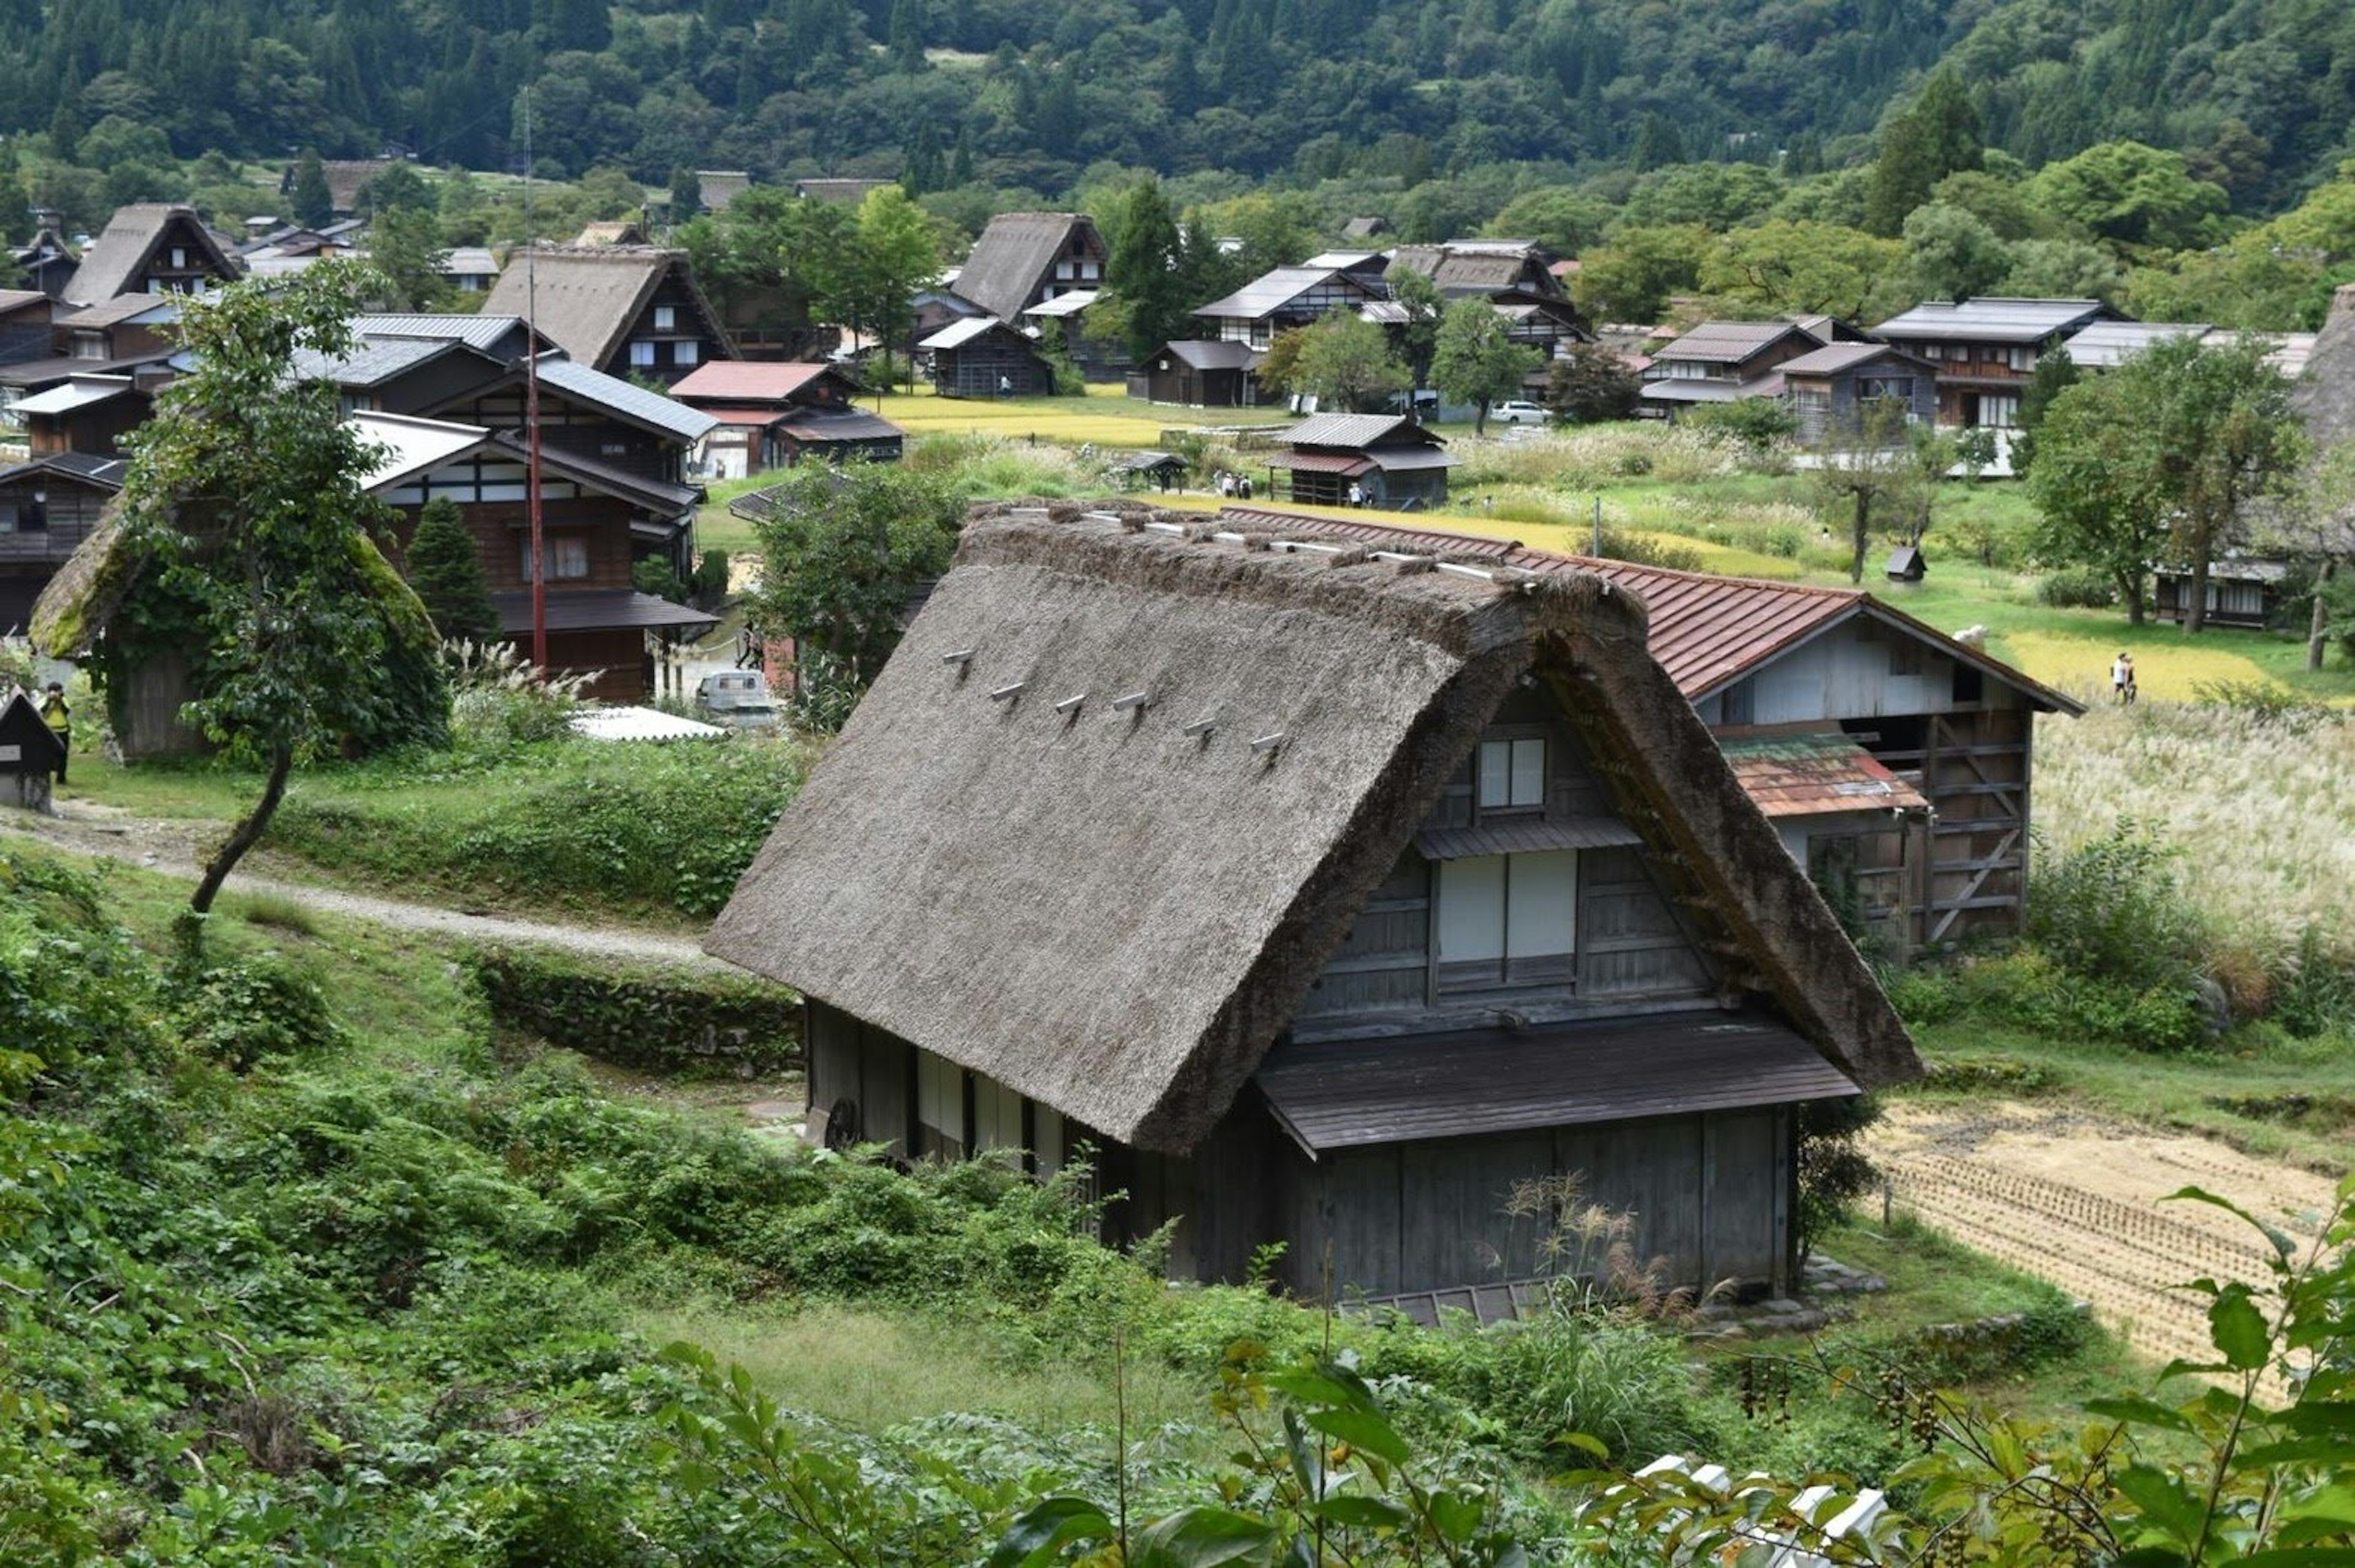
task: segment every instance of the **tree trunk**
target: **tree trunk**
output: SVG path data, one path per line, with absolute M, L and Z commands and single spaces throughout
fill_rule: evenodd
M 2186 634 L 2196 635 L 2203 629 L 2207 612 L 2206 600 L 2211 565 L 2207 542 L 2203 537 L 2193 553 L 2188 604 L 2182 607 L 2181 624 Z
M 250 812 L 240 821 L 207 866 L 189 905 L 197 915 L 208 914 L 224 881 L 240 860 L 261 837 L 283 796 L 292 764 L 292 747 L 281 744 L 272 753 L 271 770 L 263 792 Z
M 1476 406 L 1476 439 L 1482 437 L 1485 433 L 1485 424 L 1487 414 L 1487 404 L 1483 400 Z
M 2145 602 L 2142 573 L 2137 571 L 2130 573 L 2117 573 L 2116 581 L 2127 607 L 2130 625 L 2141 626 L 2145 623 Z
M 1869 546 L 1869 528 L 1871 497 L 1870 492 L 1859 490 L 1855 492 L 1852 536 L 1851 582 L 1860 585 Z
M 2311 612 L 2305 667 L 2309 673 L 2322 670 L 2327 645 L 2329 614 L 2323 590 L 2334 580 L 2339 562 L 2334 559 L 2326 560 L 2318 577 Z

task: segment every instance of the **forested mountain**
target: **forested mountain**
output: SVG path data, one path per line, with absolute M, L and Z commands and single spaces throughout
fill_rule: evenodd
M 612 163 L 657 183 L 678 165 L 747 167 L 757 174 L 913 173 L 917 186 L 978 183 L 1060 194 L 1103 162 L 1243 176 L 1425 178 L 1511 162 L 1545 161 L 1569 175 L 1705 159 L 1786 160 L 1789 173 L 1859 158 L 1888 106 L 1943 59 L 1969 88 L 1993 144 L 2033 165 L 2119 136 L 2184 153 L 2247 213 L 2286 207 L 2347 153 L 2355 108 L 2355 8 L 2335 0 L 0 0 L 0 125 L 18 152 L 103 169 L 221 153 L 275 159 L 309 144 L 332 158 L 399 145 L 431 162 L 496 169 L 519 161 L 518 90 L 534 86 L 534 153 L 551 175 Z

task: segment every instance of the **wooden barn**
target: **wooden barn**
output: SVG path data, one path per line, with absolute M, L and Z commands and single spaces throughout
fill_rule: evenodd
M 2210 564 L 2205 589 L 2205 624 L 2212 625 L 2263 629 L 2280 613 L 2292 564 L 2287 560 L 2229 555 Z M 2179 624 L 2186 620 L 2196 593 L 2192 569 L 2178 563 L 2163 563 L 2153 569 L 2154 613 L 2158 619 Z
M 1387 549 L 1422 549 L 1540 574 L 1596 573 L 1639 595 L 1647 608 L 1651 649 L 1732 756 L 1749 741 L 1778 742 L 1753 762 L 1736 761 L 1744 782 L 1773 784 L 1755 795 L 1800 862 L 1819 870 L 1892 953 L 1954 943 L 1975 933 L 2017 933 L 2025 919 L 2037 716 L 2083 713 L 2083 705 L 1972 645 L 1956 641 L 1859 590 L 1724 577 L 1530 549 L 1517 541 L 1239 506 L 1223 512 L 1238 528 L 1283 530 Z M 1778 743 L 1813 736 L 1824 749 L 1792 777 L 1797 759 Z M 1877 873 L 1846 878 L 1847 867 Z
M 973 398 L 1050 396 L 1054 392 L 1054 369 L 1031 337 L 993 318 L 978 317 L 954 322 L 918 343 L 919 352 L 930 357 L 931 379 L 939 396 Z
M 1504 1212 L 1518 1184 L 1578 1172 L 1591 1199 L 1636 1211 L 1638 1250 L 1679 1282 L 1773 1290 L 1788 1282 L 1796 1105 L 1906 1079 L 1919 1071 L 1910 1040 L 1864 964 L 1645 643 L 1642 604 L 1598 576 L 1465 569 L 1328 541 L 1221 530 L 1194 516 L 1112 501 L 1102 510 L 985 507 L 896 655 L 777 827 L 706 941 L 715 955 L 795 987 L 807 997 L 812 1135 L 927 1158 L 1014 1149 L 1044 1172 L 1094 1147 L 1115 1240 L 1171 1226 L 1173 1275 L 1237 1280 L 1275 1243 L 1291 1287 L 1380 1300 L 1540 1274 L 1536 1228 Z
M 1282 432 L 1285 449 L 1270 457 L 1270 496 L 1331 506 L 1348 504 L 1353 485 L 1365 505 L 1391 508 L 1432 507 L 1444 504 L 1448 495 L 1447 471 L 1456 461 L 1445 453 L 1444 440 L 1408 415 L 1318 414 Z
M 741 361 L 708 364 L 672 387 L 670 396 L 717 421 L 698 448 L 699 472 L 715 478 L 735 478 L 791 465 L 806 457 L 830 464 L 850 461 L 895 462 L 901 458 L 905 434 L 900 426 L 855 404 L 865 389 L 846 371 L 828 363 Z
M 1145 396 L 1151 401 L 1198 407 L 1252 407 L 1268 400 L 1254 375 L 1266 354 L 1240 340 L 1173 340 L 1147 359 L 1141 374 Z

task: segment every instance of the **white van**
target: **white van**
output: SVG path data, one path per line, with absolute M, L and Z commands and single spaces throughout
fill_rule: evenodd
M 704 677 L 696 687 L 697 702 L 719 723 L 736 728 L 773 728 L 779 723 L 779 715 L 762 672 L 756 668 L 716 673 Z

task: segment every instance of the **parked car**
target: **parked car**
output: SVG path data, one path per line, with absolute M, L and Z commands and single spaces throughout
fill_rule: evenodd
M 779 722 L 778 712 L 761 670 L 750 669 L 715 673 L 705 677 L 696 686 L 696 699 L 716 723 L 739 728 L 774 728 Z
M 1526 400 L 1513 400 L 1490 405 L 1488 415 L 1491 421 L 1508 425 L 1524 424 L 1544 425 L 1549 420 L 1548 412 L 1542 406 Z

